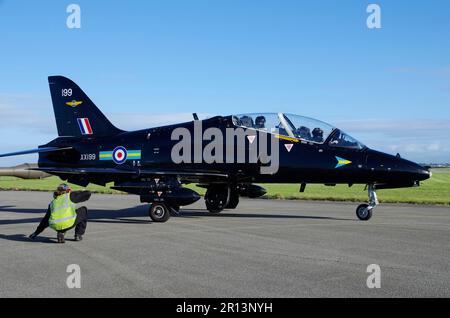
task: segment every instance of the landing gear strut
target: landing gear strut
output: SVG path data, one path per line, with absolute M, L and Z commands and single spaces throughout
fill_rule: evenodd
M 373 210 L 379 203 L 376 192 L 375 191 L 375 187 L 373 184 L 369 184 L 368 187 L 369 204 L 362 204 L 358 206 L 356 210 L 356 214 L 359 219 L 363 221 L 368 221 L 372 216 L 372 212 Z

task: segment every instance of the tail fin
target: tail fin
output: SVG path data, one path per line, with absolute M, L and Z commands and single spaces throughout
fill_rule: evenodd
M 69 79 L 61 76 L 52 76 L 48 78 L 58 132 L 59 136 L 91 137 L 98 136 L 111 136 L 123 132 L 123 131 L 115 127 L 95 105 L 89 98 L 80 88 L 79 86 Z

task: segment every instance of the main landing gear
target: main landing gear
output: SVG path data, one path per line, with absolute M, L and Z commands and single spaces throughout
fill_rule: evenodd
M 356 214 L 359 219 L 363 221 L 368 221 L 372 216 L 372 212 L 373 210 L 379 203 L 376 192 L 375 191 L 375 187 L 373 184 L 369 184 L 368 187 L 369 204 L 362 204 L 358 206 L 356 210 Z
M 211 185 L 207 190 L 205 194 L 205 201 L 207 210 L 211 213 L 220 213 L 227 205 L 229 202 L 231 189 L 226 185 Z
M 219 213 L 225 209 L 234 209 L 238 206 L 239 202 L 239 194 L 236 188 L 228 185 L 212 185 L 207 189 L 205 196 L 205 201 L 207 209 L 210 213 Z

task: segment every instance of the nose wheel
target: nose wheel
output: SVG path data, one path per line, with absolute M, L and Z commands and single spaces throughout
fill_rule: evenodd
M 159 203 L 155 202 L 150 205 L 149 210 L 149 215 L 153 222 L 163 223 L 167 221 L 170 217 L 170 213 L 169 208 L 163 203 Z
M 356 214 L 359 220 L 363 221 L 367 221 L 372 217 L 373 211 L 373 210 L 379 203 L 376 192 L 375 193 L 375 188 L 373 184 L 369 184 L 368 187 L 369 204 L 362 204 L 358 206 L 356 210 Z
M 372 212 L 373 208 L 370 208 L 368 204 L 362 204 L 358 206 L 356 210 L 356 214 L 359 220 L 364 221 L 368 221 L 372 216 Z

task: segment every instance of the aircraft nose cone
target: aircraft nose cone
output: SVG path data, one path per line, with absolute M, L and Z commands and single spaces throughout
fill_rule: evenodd
M 367 164 L 368 168 L 374 173 L 387 182 L 402 183 L 407 184 L 411 182 L 417 182 L 429 179 L 431 176 L 431 172 L 426 168 L 416 163 L 402 158 L 398 156 L 394 156 L 373 150 L 368 150 Z
M 398 166 L 399 170 L 403 170 L 405 173 L 409 175 L 409 177 L 415 181 L 421 181 L 429 179 L 431 176 L 431 172 L 426 168 L 414 162 L 403 159 L 401 159 Z
M 400 166 L 404 165 L 403 166 L 405 171 L 416 181 L 423 181 L 429 179 L 431 176 L 431 172 L 426 168 L 420 165 L 413 162 L 407 160 L 403 160 L 402 164 Z
M 432 172 L 428 169 L 422 166 L 418 166 L 420 167 L 419 172 L 419 181 L 421 181 L 426 180 L 432 177 Z

